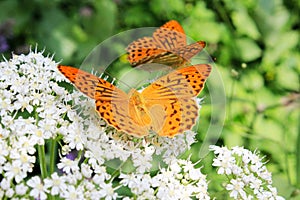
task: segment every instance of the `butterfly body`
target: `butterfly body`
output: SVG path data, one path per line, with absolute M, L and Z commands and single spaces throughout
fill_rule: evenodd
M 198 105 L 195 98 L 202 90 L 205 82 L 211 71 L 211 65 L 201 64 L 176 70 L 158 79 L 140 92 L 135 89 L 133 89 L 127 94 L 112 84 L 94 75 L 72 67 L 59 65 L 57 69 L 68 79 L 82 92 L 91 98 L 95 100 L 96 110 L 103 119 L 110 125 L 118 130 L 137 137 L 147 136 L 150 132 L 154 132 L 161 136 L 165 136 L 172 137 L 176 135 L 192 128 L 195 123 L 198 116 Z
M 193 44 L 187 45 L 186 41 L 186 37 L 183 29 L 179 23 L 175 20 L 171 20 L 162 26 L 154 32 L 152 37 L 144 37 L 137 40 L 128 45 L 126 49 L 128 53 L 128 60 L 132 66 L 137 66 L 142 64 L 153 63 L 157 63 L 167 65 L 176 68 L 183 67 L 189 65 L 191 58 L 201 51 L 207 44 L 203 41 L 199 41 Z
M 133 89 L 129 92 L 130 99 L 129 104 L 129 116 L 132 116 L 132 120 L 138 124 L 142 126 L 146 126 L 150 124 L 151 122 L 151 117 L 146 105 L 145 106 L 145 101 L 141 94 L 137 90 Z

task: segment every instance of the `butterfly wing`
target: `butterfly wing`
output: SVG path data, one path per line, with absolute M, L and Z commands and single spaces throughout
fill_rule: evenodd
M 165 24 L 161 26 L 161 28 L 165 28 L 170 30 L 175 31 L 180 33 L 185 34 L 184 30 L 180 24 L 175 20 L 170 20 L 170 21 L 165 23 Z M 184 46 L 187 44 L 181 44 Z M 185 42 L 185 41 L 186 40 L 182 41 Z
M 128 52 L 128 56 L 127 58 L 130 63 L 132 66 L 136 66 L 140 64 L 144 63 L 151 58 L 166 52 L 166 51 L 161 48 L 160 47 L 154 40 L 152 37 L 143 37 L 129 44 L 126 50 Z
M 142 91 L 142 94 L 145 99 L 153 101 L 156 100 L 158 101 L 163 100 L 178 99 L 191 98 L 196 96 L 200 93 L 204 86 L 204 84 L 212 69 L 210 65 L 206 64 L 200 64 L 194 65 L 176 70 L 160 78 L 154 82 Z
M 73 67 L 68 66 L 58 65 L 58 68 L 61 73 L 75 85 L 77 89 L 89 97 L 93 99 L 98 99 L 110 101 L 112 97 L 118 97 L 122 101 L 126 100 L 127 96 L 128 95 L 121 90 L 120 90 L 110 83 L 96 76 L 86 72 Z
M 145 63 L 149 63 L 152 59 L 152 62 L 158 63 L 154 59 L 162 56 L 172 49 L 176 48 L 180 48 L 186 46 L 186 38 L 184 34 L 184 30 L 178 22 L 174 20 L 171 20 L 159 28 L 153 33 L 153 37 L 144 37 L 137 40 L 128 45 L 126 49 L 128 53 L 128 60 L 132 66 L 136 66 Z M 165 64 L 168 65 L 168 62 L 167 62 L 161 64 Z
M 149 134 L 149 129 L 155 131 L 161 136 L 167 136 L 171 137 L 191 128 L 196 121 L 198 114 L 198 106 L 196 102 L 193 98 L 199 94 L 212 68 L 208 65 L 197 65 L 184 68 L 173 72 L 159 79 L 146 88 L 140 95 L 144 98 L 145 103 L 141 104 L 133 104 L 128 95 L 108 82 L 93 75 L 75 68 L 66 66 L 59 65 L 58 68 L 78 89 L 88 96 L 96 100 L 96 109 L 104 120 L 110 125 L 119 130 L 138 137 L 141 137 Z M 150 111 L 148 113 L 153 121 L 150 125 L 145 125 L 136 122 L 138 115 L 133 118 L 130 114 L 130 110 L 137 109 L 136 105 L 142 105 Z M 138 112 L 144 111 L 141 106 Z
M 153 119 L 157 116 L 163 116 L 163 123 L 162 125 L 154 121 L 153 126 L 153 130 L 162 136 L 173 136 L 191 128 L 194 124 L 198 116 L 198 106 L 194 98 L 200 93 L 204 86 L 204 84 L 211 71 L 211 65 L 200 64 L 174 71 L 162 77 L 143 90 L 141 94 L 145 100 L 146 105 L 149 109 Z M 151 107 L 158 106 L 162 109 L 155 109 L 151 112 Z
M 152 56 L 148 56 L 143 58 L 139 62 L 144 64 L 149 63 L 158 63 L 173 67 L 183 66 L 190 63 L 191 58 L 193 57 L 201 51 L 206 45 L 207 44 L 203 41 L 199 41 L 197 42 L 180 48 L 169 50 L 171 51 L 163 51 Z
M 179 48 L 172 50 L 172 54 L 173 54 L 182 59 L 185 63 L 189 63 L 192 57 L 193 57 L 205 48 L 206 44 L 204 41 L 199 41 L 192 44 Z
M 96 76 L 73 67 L 59 65 L 58 68 L 60 72 L 76 86 L 76 88 L 89 97 L 95 100 L 96 105 L 96 109 L 102 118 L 110 125 L 116 128 L 117 130 L 122 131 L 134 136 L 141 137 L 148 134 L 148 130 L 144 127 L 134 125 L 134 122 L 129 115 L 129 98 L 127 94 L 110 83 Z
M 99 113 L 102 118 L 109 124 L 118 130 L 127 133 L 128 135 L 132 135 L 136 137 L 141 137 L 145 136 L 149 134 L 149 129 L 145 126 L 140 126 L 142 125 L 136 123 L 133 118 L 129 115 L 129 106 L 133 106 L 127 102 L 129 101 L 114 101 L 114 100 L 110 102 L 108 101 L 96 100 L 95 105 L 96 103 L 96 109 Z
M 153 33 L 153 37 L 145 37 L 137 40 L 128 45 L 126 49 L 128 53 L 128 60 L 132 66 L 136 66 L 141 64 L 150 63 L 158 63 L 166 65 L 173 67 L 178 67 L 190 62 L 190 59 L 202 50 L 205 46 L 205 42 L 201 41 L 195 43 L 191 45 L 187 45 L 186 40 L 186 36 L 183 29 L 179 23 L 175 20 L 171 20 L 159 28 Z
M 186 36 L 183 29 L 180 24 L 176 21 L 175 20 L 171 20 L 162 26 L 153 33 L 153 37 L 155 42 L 159 45 L 159 47 L 166 50 L 170 50 L 183 47 L 186 46 Z
M 178 100 L 169 101 L 164 103 L 162 102 L 159 104 L 154 104 L 150 107 L 149 112 L 152 120 L 153 120 L 151 124 L 150 129 L 157 133 L 160 136 L 165 136 L 172 137 L 183 132 L 192 128 L 196 121 L 198 116 L 198 105 L 194 99 L 176 99 Z

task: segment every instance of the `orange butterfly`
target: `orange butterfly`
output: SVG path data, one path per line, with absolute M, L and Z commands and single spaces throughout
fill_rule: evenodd
M 165 136 L 172 137 L 177 134 L 181 133 L 192 128 L 195 123 L 198 116 L 198 105 L 195 98 L 202 90 L 205 82 L 211 71 L 211 66 L 206 64 L 200 64 L 176 70 L 160 78 L 148 86 L 140 93 L 134 88 L 127 94 L 110 83 L 96 76 L 73 67 L 59 65 L 57 69 L 68 79 L 82 92 L 90 98 L 95 99 L 96 109 L 104 120 L 110 125 L 118 130 L 137 137 L 147 136 L 149 133 L 154 132 L 161 136 Z
M 199 41 L 193 44 L 187 45 L 186 40 L 186 36 L 183 29 L 179 23 L 175 20 L 171 20 L 159 28 L 153 33 L 153 37 L 144 37 L 137 40 L 128 45 L 126 49 L 128 53 L 128 60 L 132 66 L 136 66 L 141 64 L 150 63 L 158 63 L 166 65 L 177 68 L 181 66 L 184 66 L 189 64 L 191 58 L 201 51 L 207 44 L 203 41 Z

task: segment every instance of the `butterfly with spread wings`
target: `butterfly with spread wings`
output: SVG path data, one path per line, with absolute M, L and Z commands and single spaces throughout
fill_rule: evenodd
M 126 51 L 129 53 L 127 58 L 130 64 L 134 67 L 142 64 L 151 63 L 157 63 L 173 67 L 174 68 L 178 68 L 190 65 L 190 61 L 192 57 L 199 53 L 207 44 L 203 41 L 199 41 L 195 43 L 188 45 L 186 41 L 186 36 L 183 29 L 179 23 L 175 20 L 171 20 L 159 28 L 154 32 L 152 37 L 144 37 L 132 42 L 127 46 Z
M 83 93 L 89 97 L 95 99 L 96 109 L 102 118 L 110 125 L 118 130 L 137 137 L 141 137 L 149 135 L 149 133 L 154 132 L 161 136 L 165 136 L 172 137 L 185 131 L 191 129 L 196 122 L 198 115 L 198 105 L 195 98 L 202 90 L 205 82 L 209 75 L 211 70 L 211 66 L 206 64 L 200 64 L 175 70 L 155 81 L 145 88 L 142 92 L 132 89 L 128 94 L 107 81 L 96 76 L 73 67 L 60 65 L 58 66 L 58 70 L 69 80 Z

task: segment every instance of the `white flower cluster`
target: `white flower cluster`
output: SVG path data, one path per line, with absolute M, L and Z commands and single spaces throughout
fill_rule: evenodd
M 50 78 L 53 79 L 55 73 L 52 67 L 55 65 L 51 58 L 46 58 L 40 54 L 31 53 L 29 56 L 22 55 L 18 56 L 14 55 L 12 60 L 0 63 L 0 149 L 0 171 L 3 176 L 0 183 L 1 187 L 0 194 L 0 198 L 4 196 L 11 197 L 25 194 L 30 184 L 30 180 L 27 185 L 24 180 L 33 170 L 36 160 L 35 154 L 36 150 L 35 145 L 45 145 L 45 139 L 49 139 L 56 136 L 58 124 L 62 121 L 61 114 L 66 111 L 66 106 L 62 104 L 58 104 L 53 93 L 59 93 L 62 91 L 55 81 L 48 81 Z
M 46 199 L 48 195 L 54 196 L 58 194 L 60 198 L 67 199 L 99 199 L 103 198 L 110 199 L 115 199 L 119 196 L 115 191 L 115 189 L 112 184 L 109 180 L 111 177 L 106 171 L 105 167 L 102 167 L 96 163 L 83 163 L 79 164 L 78 160 L 71 160 L 66 158 L 62 158 L 60 163 L 58 164 L 58 168 L 62 170 L 64 173 L 60 175 L 56 172 L 52 173 L 50 177 L 43 179 L 38 176 L 34 176 L 27 181 L 27 186 L 22 183 L 23 189 L 23 196 L 28 189 L 28 185 L 31 189 L 29 195 L 37 199 Z
M 226 175 L 229 179 L 225 186 L 226 190 L 230 191 L 230 196 L 234 199 L 259 199 L 280 200 L 285 199 L 280 196 L 278 196 L 276 188 L 272 186 L 272 178 L 271 174 L 267 169 L 262 160 L 256 152 L 252 153 L 252 152 L 242 147 L 234 147 L 230 150 L 226 147 L 220 147 L 211 145 L 209 150 L 213 151 L 216 156 L 213 161 L 213 166 L 218 167 L 217 173 L 219 174 Z
M 183 160 L 176 158 L 195 142 L 195 133 L 191 131 L 173 138 L 151 136 L 141 139 L 134 138 L 130 136 L 119 134 L 101 120 L 95 111 L 93 99 L 82 98 L 82 94 L 76 91 L 68 92 L 62 82 L 66 78 L 57 71 L 57 63 L 53 61 L 51 57 L 44 57 L 41 52 L 34 51 L 26 55 L 15 55 L 8 61 L 0 62 L 0 195 L 0 199 L 45 199 L 54 197 L 64 199 L 115 199 L 119 198 L 128 199 L 209 199 L 206 177 L 189 159 Z M 216 155 L 213 165 L 218 167 L 218 173 L 231 177 L 225 187 L 234 199 L 283 199 L 277 195 L 276 188 L 272 187 L 271 175 L 257 155 L 238 147 L 231 149 L 210 146 Z
M 111 160 L 117 158 L 124 162 L 129 159 L 133 162 L 133 165 L 138 173 L 143 173 L 151 170 L 154 155 L 158 155 L 161 156 L 161 160 L 159 164 L 165 163 L 168 164 L 186 150 L 189 149 L 191 144 L 195 142 L 194 138 L 196 134 L 195 132 L 189 131 L 184 134 L 177 136 L 173 138 L 159 137 L 154 137 L 148 141 L 139 139 L 136 140 L 132 138 L 127 139 L 121 138 L 116 139 L 114 131 L 109 131 L 106 135 L 104 132 L 103 127 L 99 127 L 98 123 L 90 123 L 87 130 L 83 131 L 84 135 L 80 136 L 85 144 L 86 148 L 93 152 L 96 157 L 103 163 L 108 160 Z M 91 112 L 89 115 L 90 116 L 94 115 Z
M 164 168 L 159 171 L 155 176 L 151 177 L 149 173 L 141 174 L 121 174 L 119 178 L 121 178 L 120 183 L 130 188 L 133 194 L 137 195 L 137 199 L 164 199 L 169 200 L 184 199 L 190 199 L 193 197 L 203 200 L 210 199 L 207 190 L 208 184 L 207 186 L 206 176 L 201 173 L 200 169 L 194 167 L 194 164 L 189 160 L 174 159 L 170 164 L 168 168 Z
M 0 63 L 0 188 L 0 199 L 4 198 L 19 199 L 26 198 L 45 199 L 51 196 L 67 199 L 117 199 L 120 195 L 115 191 L 126 184 L 112 184 L 116 177 L 106 172 L 106 167 L 115 168 L 116 173 L 121 170 L 122 165 L 109 165 L 107 161 L 119 159 L 123 164 L 130 160 L 134 169 L 135 176 L 149 176 L 153 162 L 153 155 L 161 156 L 163 162 L 169 164 L 173 163 L 176 157 L 185 151 L 194 141 L 195 132 L 172 138 L 152 138 L 136 140 L 130 138 L 126 140 L 116 138 L 117 134 L 100 119 L 95 111 L 93 100 L 82 98 L 81 93 L 74 91 L 70 93 L 59 83 L 66 78 L 57 71 L 57 63 L 53 61 L 51 57 L 44 57 L 41 52 L 34 51 L 26 55 L 13 55 L 12 59 Z M 182 177 L 178 177 L 173 181 L 175 189 L 192 187 L 189 191 L 192 196 L 207 195 L 207 186 L 204 176 L 196 172 L 183 168 Z M 155 188 L 161 188 L 153 183 L 149 191 Z M 166 173 L 175 173 L 169 167 Z M 162 191 L 153 193 L 157 198 Z M 164 181 L 151 177 L 158 183 Z M 55 163 L 55 156 L 59 154 L 59 159 Z M 159 172 L 157 177 L 161 177 L 163 172 Z M 192 172 L 197 178 L 190 177 Z M 186 164 L 177 164 L 184 167 Z M 172 187 L 170 182 L 167 187 Z M 197 185 L 201 188 L 195 189 Z M 59 144 L 57 148 L 54 144 Z

